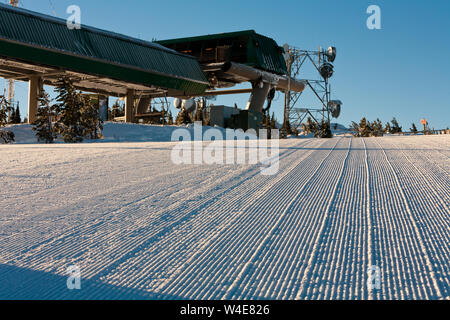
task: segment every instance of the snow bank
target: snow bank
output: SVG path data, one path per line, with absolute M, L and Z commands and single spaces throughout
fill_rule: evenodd
M 120 142 L 171 142 L 172 135 L 176 129 L 187 129 L 190 133 L 193 140 L 194 138 L 194 125 L 192 124 L 184 126 L 165 126 L 157 125 L 135 124 L 125 123 L 105 122 L 103 131 L 104 139 L 94 141 L 90 140 L 85 140 L 86 143 L 97 143 Z M 6 128 L 15 134 L 15 144 L 37 144 L 38 142 L 35 133 L 32 129 L 32 126 L 27 124 L 21 124 L 19 125 L 9 125 Z M 217 127 L 202 127 L 203 133 L 208 129 L 216 129 L 220 131 L 225 138 L 225 129 Z M 338 130 L 333 130 L 333 134 L 339 134 L 345 132 L 347 129 L 340 124 Z M 311 135 L 302 135 L 298 137 L 289 137 L 292 138 L 312 138 L 315 136 Z M 56 141 L 61 143 L 63 141 Z
M 194 137 L 194 125 L 180 126 L 168 126 L 154 125 L 136 124 L 122 123 L 106 122 L 103 131 L 104 139 L 95 141 L 87 140 L 84 141 L 90 143 L 95 142 L 99 143 L 112 142 L 170 142 L 174 131 L 178 129 L 188 129 L 192 137 Z M 15 134 L 15 144 L 34 144 L 38 143 L 37 139 L 31 125 L 25 124 L 19 125 L 9 125 L 6 128 Z M 225 134 L 225 129 L 221 128 L 214 128 L 221 131 L 223 136 Z M 207 129 L 213 129 L 210 127 L 203 127 L 203 132 Z

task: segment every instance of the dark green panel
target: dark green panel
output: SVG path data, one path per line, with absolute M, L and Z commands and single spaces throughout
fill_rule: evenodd
M 206 88 L 205 84 L 179 79 L 173 78 L 110 64 L 102 62 L 85 59 L 73 56 L 21 45 L 0 40 L 0 56 L 12 58 L 21 60 L 25 62 L 31 62 L 45 66 L 50 66 L 94 75 L 98 75 L 127 82 L 152 86 L 152 85 L 164 88 L 173 88 L 177 90 L 194 94 L 200 94 L 204 92 Z

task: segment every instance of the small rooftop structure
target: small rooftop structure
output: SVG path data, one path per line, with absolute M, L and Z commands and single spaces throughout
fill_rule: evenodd
M 207 35 L 194 37 L 158 41 L 156 42 L 181 53 L 187 54 L 196 57 L 202 65 L 225 62 L 235 62 L 280 75 L 287 75 L 287 68 L 283 55 L 284 49 L 277 44 L 273 39 L 259 34 L 252 30 L 245 30 L 236 32 Z

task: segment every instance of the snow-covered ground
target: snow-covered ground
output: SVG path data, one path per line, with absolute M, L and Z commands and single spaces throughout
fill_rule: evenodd
M 113 142 L 170 142 L 174 131 L 181 128 L 188 129 L 193 137 L 194 125 L 192 124 L 184 126 L 167 126 L 153 125 L 137 124 L 123 123 L 105 122 L 103 131 L 104 139 L 96 141 L 96 143 Z M 31 125 L 22 124 L 20 125 L 7 125 L 7 130 L 12 131 L 15 135 L 15 144 L 36 144 L 38 141 L 35 133 L 32 129 Z M 216 128 L 224 133 L 226 131 L 221 128 Z M 56 143 L 63 143 L 60 138 Z M 206 130 L 211 127 L 205 127 Z M 85 140 L 85 142 L 90 142 L 89 140 Z
M 0 298 L 41 299 L 313 299 L 450 299 L 450 136 L 396 137 L 357 139 L 338 137 L 330 140 L 292 139 L 280 141 L 280 170 L 276 176 L 262 176 L 257 165 L 229 165 L 217 166 L 199 165 L 175 166 L 169 158 L 174 143 L 156 142 L 39 145 L 31 144 L 0 146 Z M 67 267 L 77 265 L 81 271 L 81 290 L 67 290 Z M 380 288 L 370 291 L 367 286 L 368 270 L 371 266 L 380 271 Z

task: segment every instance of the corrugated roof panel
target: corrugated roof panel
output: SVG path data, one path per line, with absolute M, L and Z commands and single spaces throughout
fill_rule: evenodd
M 252 36 L 253 41 L 258 43 L 258 45 L 254 44 L 255 46 L 250 50 L 254 50 L 252 54 L 256 57 L 257 63 L 261 68 L 267 71 L 271 71 L 280 74 L 287 74 L 287 68 L 286 63 L 283 57 L 281 49 L 276 42 L 272 39 L 256 33 L 255 32 Z
M 207 81 L 196 59 L 173 51 L 156 44 L 89 27 L 83 26 L 81 30 L 69 30 L 64 20 L 57 19 L 21 9 L 14 8 L 0 4 L 0 39 L 7 40 L 26 45 L 31 45 L 38 48 L 51 50 L 64 54 L 102 61 L 120 65 L 159 75 L 153 79 L 173 78 L 176 82 L 168 79 L 154 84 L 159 86 L 166 85 L 171 88 L 179 90 L 193 88 L 197 91 L 206 89 Z M 187 85 L 186 81 L 192 83 Z M 0 47 L 0 56 L 2 51 Z

